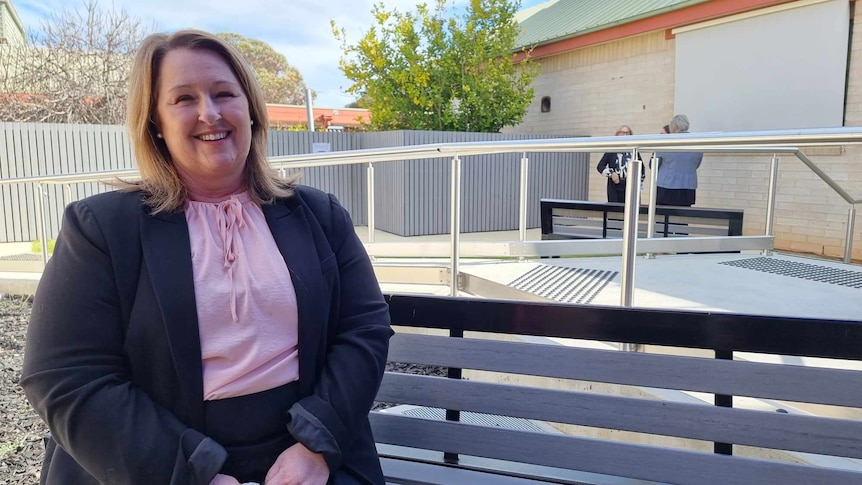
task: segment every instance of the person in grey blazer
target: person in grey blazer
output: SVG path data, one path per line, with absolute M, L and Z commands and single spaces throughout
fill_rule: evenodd
M 658 161 L 658 171 L 656 201 L 657 205 L 682 206 L 693 206 L 696 201 L 696 190 L 698 185 L 697 170 L 701 164 L 703 156 L 702 152 L 661 152 L 656 154 Z M 687 133 L 689 128 L 689 121 L 686 115 L 679 114 L 674 116 L 669 125 L 670 133 Z
M 90 197 L 68 205 L 53 257 L 48 262 L 36 293 L 27 338 L 21 382 L 26 397 L 51 430 L 40 480 L 41 485 L 237 485 L 244 483 L 331 485 L 383 485 L 384 480 L 368 417 L 383 375 L 391 331 L 388 310 L 366 251 L 356 235 L 349 215 L 333 196 L 279 177 L 266 160 L 268 123 L 263 95 L 250 67 L 235 48 L 215 35 L 193 29 L 169 34 L 152 34 L 143 41 L 134 59 L 130 79 L 127 123 L 142 179 L 118 190 Z

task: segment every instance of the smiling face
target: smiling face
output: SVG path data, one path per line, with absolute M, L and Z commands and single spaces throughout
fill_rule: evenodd
M 169 51 L 162 60 L 156 87 L 156 124 L 170 153 L 172 162 L 191 196 L 220 197 L 241 191 L 244 186 L 244 173 L 252 139 L 248 99 L 236 77 L 227 63 L 217 54 L 209 50 L 180 48 Z

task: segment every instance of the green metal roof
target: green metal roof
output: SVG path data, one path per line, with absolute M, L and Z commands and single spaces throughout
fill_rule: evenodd
M 516 16 L 521 28 L 521 32 L 516 42 L 517 48 L 541 45 L 601 30 L 705 2 L 710 0 L 552 0 L 520 11 Z

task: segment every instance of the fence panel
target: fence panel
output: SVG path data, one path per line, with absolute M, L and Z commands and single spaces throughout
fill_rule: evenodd
M 127 169 L 137 166 L 124 126 L 0 123 L 0 175 L 3 179 Z M 449 229 L 450 201 L 450 158 L 379 163 L 375 165 L 375 211 L 377 228 L 403 236 L 447 233 Z M 462 232 L 517 229 L 520 179 L 519 154 L 464 156 L 462 168 Z M 375 133 L 299 132 L 272 130 L 268 142 L 268 156 L 294 155 L 319 151 L 341 151 L 437 143 L 546 138 L 551 136 L 414 131 L 399 131 Z M 528 155 L 530 164 L 528 227 L 539 227 L 539 198 L 587 199 L 588 154 L 534 153 Z M 367 225 L 367 164 L 303 169 L 300 182 L 335 194 L 351 214 L 356 225 Z M 38 238 L 39 215 L 35 183 L 0 187 L 0 242 L 30 241 Z M 48 237 L 56 237 L 66 202 L 113 189 L 99 182 L 64 185 L 43 184 Z

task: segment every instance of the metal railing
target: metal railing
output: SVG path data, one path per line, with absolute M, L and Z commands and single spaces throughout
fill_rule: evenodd
M 794 155 L 849 204 L 844 261 L 850 262 L 857 204 L 862 201 L 854 198 L 801 151 L 799 147 L 862 144 L 862 127 L 845 128 L 711 133 L 683 133 L 668 135 L 649 135 L 453 143 L 270 157 L 271 165 L 284 175 L 290 169 L 356 164 L 368 164 L 368 250 L 371 257 L 405 255 L 402 244 L 400 249 L 388 244 L 375 243 L 374 184 L 374 163 L 451 157 L 451 199 L 449 257 L 451 294 L 458 294 L 459 260 L 464 255 L 489 257 L 506 256 L 526 257 L 577 253 L 576 245 L 586 248 L 594 254 L 621 253 L 623 260 L 621 306 L 631 306 L 635 265 L 638 243 L 649 253 L 693 250 L 740 250 L 761 249 L 768 254 L 772 248 L 777 185 L 779 154 Z M 624 215 L 626 229 L 622 240 L 590 241 L 526 241 L 528 158 L 526 153 L 549 152 L 607 152 L 632 151 L 631 179 L 639 180 L 643 167 L 637 156 L 639 152 L 659 152 L 692 151 L 710 153 L 737 154 L 745 153 L 772 154 L 764 236 L 698 238 L 687 241 L 678 239 L 652 239 L 652 231 L 647 230 L 647 239 L 638 241 L 636 228 L 640 195 L 637 184 L 628 184 Z M 462 157 L 495 153 L 522 153 L 519 207 L 519 242 L 460 243 Z M 112 180 L 118 177 L 136 177 L 136 170 L 123 170 L 0 180 L 0 185 L 36 183 L 41 198 L 47 196 L 42 189 L 43 184 L 66 184 Z M 657 170 L 651 170 L 648 227 L 654 226 L 656 204 Z M 421 253 L 412 252 L 411 256 L 428 256 L 442 249 L 439 245 L 420 243 Z M 39 235 L 46 242 L 44 206 L 40 199 Z M 47 244 L 43 244 L 43 261 L 47 261 Z

